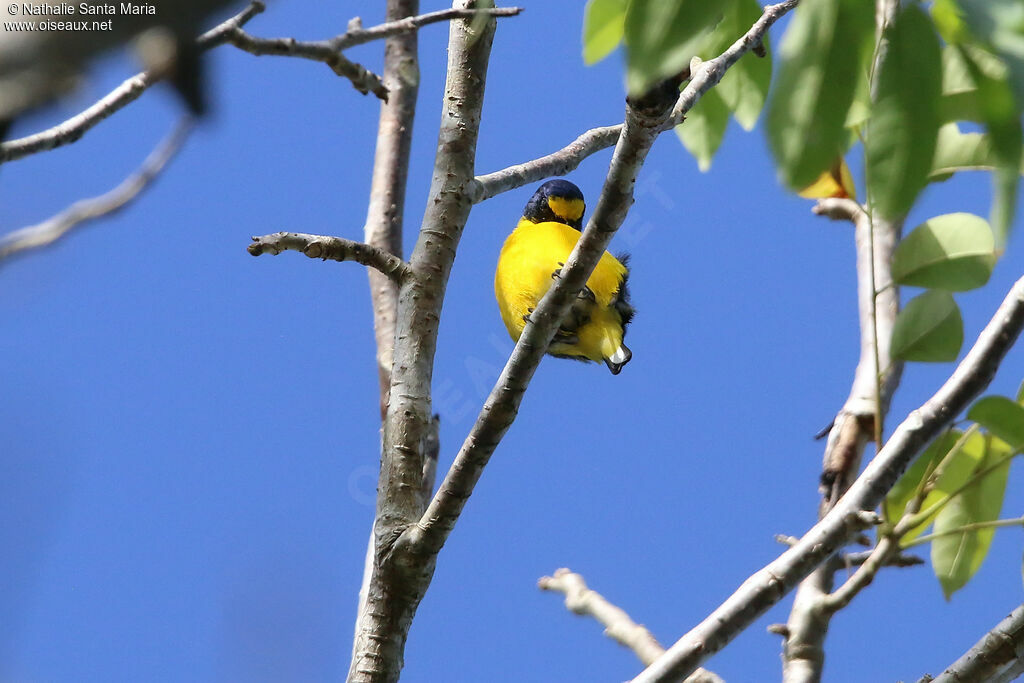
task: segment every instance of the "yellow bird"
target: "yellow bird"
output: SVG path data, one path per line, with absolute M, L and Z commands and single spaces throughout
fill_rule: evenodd
M 518 340 L 530 315 L 559 274 L 580 237 L 585 206 L 583 194 L 575 184 L 556 178 L 541 185 L 528 202 L 517 226 L 505 242 L 499 258 L 495 278 L 495 291 L 502 319 L 513 340 Z M 553 356 L 584 361 L 604 362 L 613 374 L 617 374 L 633 355 L 623 342 L 627 326 L 634 314 L 627 291 L 628 255 L 617 258 L 605 252 L 559 328 L 548 350 Z

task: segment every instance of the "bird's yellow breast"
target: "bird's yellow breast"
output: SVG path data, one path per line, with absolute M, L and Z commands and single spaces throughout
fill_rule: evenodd
M 553 283 L 552 273 L 566 263 L 581 234 L 570 226 L 555 222 L 532 223 L 524 218 L 507 239 L 501 252 L 495 277 L 495 291 L 503 321 L 513 339 L 518 339 L 525 325 L 524 317 L 534 308 Z M 621 286 L 626 273 L 626 267 L 606 251 L 586 284 L 595 295 L 597 307 L 603 313 L 610 305 Z M 605 354 L 602 349 L 580 348 L 571 354 L 598 360 L 614 351 L 622 338 L 622 328 L 617 316 L 605 322 L 603 314 L 595 317 L 594 324 L 615 324 L 617 341 L 611 339 L 599 345 L 603 347 L 614 344 Z M 581 330 L 580 339 L 584 343 L 596 330 Z

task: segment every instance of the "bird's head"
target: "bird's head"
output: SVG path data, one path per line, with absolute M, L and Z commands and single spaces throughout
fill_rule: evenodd
M 540 186 L 528 202 L 524 210 L 523 218 L 533 223 L 550 222 L 559 222 L 570 226 L 578 230 L 582 230 L 582 219 L 585 208 L 585 204 L 583 194 L 577 186 L 565 179 L 555 179 L 546 182 Z

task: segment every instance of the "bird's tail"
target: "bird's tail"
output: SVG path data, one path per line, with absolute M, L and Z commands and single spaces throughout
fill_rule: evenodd
M 625 344 L 621 344 L 617 350 L 609 357 L 604 359 L 607 366 L 613 375 L 618 375 L 623 366 L 631 360 L 632 354 L 630 350 Z

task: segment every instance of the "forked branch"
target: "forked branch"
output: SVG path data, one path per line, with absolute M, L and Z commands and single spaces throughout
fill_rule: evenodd
M 849 524 L 854 515 L 877 507 L 902 473 L 918 454 L 952 422 L 990 383 L 1003 358 L 1024 328 L 1024 277 L 1016 282 L 974 345 L 947 381 L 925 404 L 910 413 L 841 500 L 790 549 L 746 580 L 740 588 L 702 622 L 679 640 L 660 659 L 633 680 L 637 683 L 662 682 L 684 677 L 708 657 L 722 648 L 848 540 L 856 529 Z

